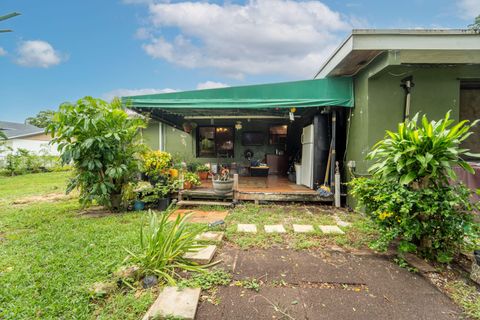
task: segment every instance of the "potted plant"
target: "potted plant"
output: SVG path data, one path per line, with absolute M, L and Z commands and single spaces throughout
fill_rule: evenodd
M 156 193 L 158 197 L 158 209 L 162 211 L 166 210 L 170 204 L 170 191 L 171 193 L 170 185 L 166 184 L 168 185 L 157 185 L 155 189 L 156 189 Z
M 199 176 L 195 173 L 191 172 L 186 172 L 184 175 L 184 189 L 192 189 L 193 187 L 201 184 Z
M 229 193 L 233 191 L 233 185 L 234 181 L 232 177 L 230 176 L 229 171 L 227 168 L 222 168 L 219 174 L 213 177 L 212 176 L 212 181 L 214 192 L 218 194 L 224 195 Z
M 210 169 L 207 165 L 201 165 L 197 167 L 196 171 L 198 175 L 201 180 L 206 180 L 208 177 Z
M 154 186 L 158 183 L 165 183 L 170 173 L 169 170 L 172 165 L 172 157 L 170 153 L 158 150 L 154 151 L 153 150 L 147 152 L 144 156 L 144 171 L 149 179 L 150 183 Z

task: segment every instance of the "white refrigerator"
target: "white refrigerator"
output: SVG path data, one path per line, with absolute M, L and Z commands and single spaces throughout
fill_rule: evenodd
M 303 128 L 302 136 L 301 137 L 302 149 L 301 172 L 301 176 L 302 184 L 312 189 L 313 189 L 313 170 L 314 148 L 314 128 L 313 124 Z

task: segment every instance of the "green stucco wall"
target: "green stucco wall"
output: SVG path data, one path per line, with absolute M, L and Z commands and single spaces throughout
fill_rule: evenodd
M 412 116 L 418 112 L 427 115 L 429 119 L 436 120 L 443 118 L 447 110 L 452 110 L 452 117 L 458 121 L 459 113 L 460 81 L 469 79 L 480 78 L 480 65 L 388 65 L 391 61 L 386 55 L 380 57 L 356 75 L 354 82 L 355 90 L 355 106 L 351 113 L 346 162 L 354 160 L 356 164 L 356 173 L 366 175 L 368 167 L 373 163 L 364 159 L 373 145 L 384 137 L 385 130 L 396 130 L 398 123 L 403 121 L 405 102 L 405 95 L 404 90 L 400 85 L 403 78 L 413 76 L 414 87 L 411 94 L 411 104 L 410 115 Z

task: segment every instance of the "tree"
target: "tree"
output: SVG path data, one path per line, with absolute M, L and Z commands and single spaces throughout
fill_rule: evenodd
M 470 29 L 475 31 L 476 32 L 480 32 L 480 15 L 478 15 L 475 19 L 473 24 L 471 24 L 467 27 Z
M 51 110 L 44 110 L 39 112 L 36 116 L 32 117 L 28 117 L 26 120 L 27 123 L 35 126 L 41 128 L 46 128 L 52 121 L 55 111 Z
M 76 188 L 80 190 L 80 201 L 84 205 L 94 201 L 111 209 L 118 210 L 121 205 L 122 194 L 127 190 L 127 186 L 134 181 L 141 165 L 141 158 L 140 153 L 144 150 L 144 146 L 141 142 L 138 129 L 147 127 L 145 121 L 139 117 L 129 117 L 122 107 L 120 100 L 116 99 L 110 103 L 90 97 L 84 97 L 75 104 L 65 103 L 60 106 L 47 130 L 53 137 L 51 143 L 57 144 L 62 160 L 65 164 L 73 164 L 75 175 L 70 181 L 67 189 L 67 193 Z

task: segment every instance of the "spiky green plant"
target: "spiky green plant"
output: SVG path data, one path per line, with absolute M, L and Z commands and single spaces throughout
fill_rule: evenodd
M 148 214 L 149 218 L 149 223 L 147 227 L 141 227 L 139 235 L 140 249 L 137 253 L 131 250 L 127 250 L 133 263 L 140 266 L 145 275 L 152 274 L 158 276 L 160 281 L 172 285 L 176 285 L 176 280 L 180 277 L 178 271 L 186 271 L 201 272 L 211 265 L 199 265 L 183 257 L 186 253 L 196 251 L 204 247 L 204 245 L 199 245 L 195 239 L 196 236 L 205 230 L 205 227 L 193 226 L 187 224 L 187 219 L 192 214 L 181 215 L 179 214 L 173 222 L 168 220 L 174 210 L 170 208 L 160 215 L 153 211 L 149 210 Z
M 453 168 L 456 164 L 472 174 L 474 169 L 462 158 L 463 155 L 478 156 L 470 153 L 468 149 L 459 148 L 460 143 L 469 137 L 473 133 L 469 130 L 476 124 L 478 120 L 470 124 L 468 120 L 462 121 L 453 126 L 454 120 L 450 119 L 450 110 L 441 121 L 429 121 L 424 114 L 419 126 L 417 113 L 412 119 L 398 124 L 398 132 L 386 131 L 386 137 L 377 143 L 369 154 L 367 159 L 373 159 L 377 162 L 368 171 L 380 178 L 398 182 L 404 185 L 408 185 L 415 182 L 423 188 L 431 184 L 446 184 L 449 177 L 455 181 L 456 175 Z

